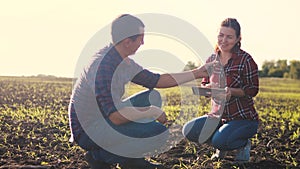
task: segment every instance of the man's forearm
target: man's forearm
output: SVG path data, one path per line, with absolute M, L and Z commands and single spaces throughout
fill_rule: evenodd
M 180 73 L 162 74 L 156 86 L 158 88 L 162 88 L 173 87 L 187 82 L 200 78 L 209 76 L 208 75 L 208 73 L 206 71 L 205 66 L 200 67 L 200 68 L 189 71 L 182 72 Z

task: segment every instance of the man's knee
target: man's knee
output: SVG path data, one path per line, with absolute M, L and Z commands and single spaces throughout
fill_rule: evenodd
M 160 93 L 156 90 L 150 90 L 149 98 L 150 104 L 155 106 L 160 107 L 162 106 L 162 99 Z
M 160 123 L 156 122 L 151 122 L 149 126 L 145 127 L 146 129 L 147 135 L 146 133 L 147 137 L 151 137 L 159 135 L 163 133 L 166 134 L 170 133 L 169 132 L 167 128 L 167 127 Z

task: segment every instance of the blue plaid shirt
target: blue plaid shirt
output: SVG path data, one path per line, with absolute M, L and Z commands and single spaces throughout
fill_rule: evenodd
M 89 98 L 96 99 L 97 104 L 104 118 L 108 118 L 110 114 L 118 110 L 118 109 L 122 104 L 122 97 L 124 94 L 126 84 L 131 81 L 132 82 L 143 86 L 147 88 L 151 89 L 155 87 L 161 75 L 153 73 L 146 69 L 144 69 L 139 65 L 129 58 L 123 59 L 112 44 L 109 46 L 104 48 L 97 53 L 95 57 L 93 57 L 92 62 L 87 66 L 85 70 L 77 81 L 72 94 L 71 99 L 69 106 L 69 112 L 70 126 L 72 134 L 71 141 L 74 139 L 77 140 L 80 134 L 84 131 L 80 122 L 77 116 L 78 110 L 76 113 L 75 107 L 75 103 L 81 105 L 85 106 L 89 104 L 89 101 L 85 101 L 89 99 Z M 86 97 L 86 99 L 78 99 L 78 98 Z M 88 112 L 89 107 L 85 107 Z M 88 78 L 92 76 L 94 78 Z M 97 120 L 96 118 L 91 120 Z M 94 63 L 99 62 L 96 64 Z

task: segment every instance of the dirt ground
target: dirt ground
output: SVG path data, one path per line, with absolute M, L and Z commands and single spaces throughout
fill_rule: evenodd
M 163 153 L 152 158 L 152 160 L 163 163 L 165 167 L 172 169 L 189 168 L 193 169 L 200 168 L 205 168 L 209 169 L 214 168 L 242 168 L 261 169 L 268 168 L 273 169 L 294 168 L 298 168 L 284 162 L 289 159 L 283 155 L 278 155 L 276 159 L 272 157 L 273 146 L 277 146 L 278 150 L 287 151 L 286 149 L 297 150 L 292 154 L 299 164 L 300 155 L 299 152 L 299 141 L 294 145 L 290 147 L 285 147 L 281 144 L 286 141 L 281 139 L 276 140 L 272 140 L 269 138 L 257 138 L 261 140 L 259 145 L 253 144 L 251 152 L 251 160 L 249 163 L 241 164 L 234 163 L 234 152 L 229 152 L 227 157 L 223 160 L 217 161 L 213 161 L 209 158 L 214 151 L 212 147 L 206 144 L 199 145 L 182 140 L 177 146 Z M 0 154 L 4 155 L 5 151 L 10 151 L 15 154 L 9 158 L 2 156 L 0 163 L 1 169 L 8 168 L 12 169 L 15 168 L 43 168 L 47 169 L 58 168 L 81 168 L 85 169 L 89 168 L 83 157 L 84 152 L 74 144 L 67 148 L 67 144 L 57 142 L 57 144 L 63 146 L 55 150 L 56 157 L 47 157 L 43 151 L 52 151 L 50 150 L 44 150 L 34 158 L 29 158 L 27 152 L 32 152 L 32 149 L 27 149 L 24 145 L 20 151 L 16 150 L 17 146 L 29 144 L 29 140 L 20 135 L 21 136 L 10 136 L 8 139 L 11 145 L 7 150 L 0 148 Z M 55 139 L 50 137 L 59 131 L 54 128 L 47 132 L 48 140 Z M 33 124 L 22 124 L 22 127 L 30 129 Z M 37 138 L 30 144 L 37 144 L 43 142 Z M 65 150 L 72 149 L 72 147 L 77 149 L 71 153 Z M 41 131 L 36 135 L 45 135 L 45 131 Z M 186 147 L 192 147 L 194 151 L 188 151 Z M 267 131 L 271 134 L 276 134 L 276 130 L 272 131 Z M 44 142 L 42 146 L 49 147 L 48 143 Z M 118 169 L 118 166 L 112 166 L 112 169 Z M 65 155 L 68 160 L 62 160 Z M 265 129 L 259 128 L 260 132 Z M 52 148 L 57 145 L 50 145 L 52 146 Z M 2 138 L 0 142 L 4 142 Z M 37 145 L 35 149 L 38 149 Z

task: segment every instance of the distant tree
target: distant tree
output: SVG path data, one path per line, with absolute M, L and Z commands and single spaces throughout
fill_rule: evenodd
M 52 75 L 39 74 L 35 77 L 42 78 L 46 78 L 53 79 L 58 78 L 56 76 Z
M 288 60 L 278 60 L 276 63 L 276 67 L 283 72 L 289 72 L 289 67 L 287 61 Z
M 290 66 L 289 77 L 293 79 L 300 79 L 300 61 L 292 60 L 294 61 L 290 61 Z
M 195 66 L 197 65 L 193 62 L 192 61 L 188 61 L 184 68 L 184 71 L 189 70 L 191 70 L 196 68 L 199 66 Z
M 262 72 L 261 70 L 260 75 L 261 77 L 265 77 L 269 76 L 269 73 L 270 69 L 276 68 L 275 67 L 275 62 L 273 61 L 264 61 L 262 68 Z
M 277 61 L 266 61 L 263 63 L 262 70 L 259 71 L 260 78 L 261 77 L 276 77 L 283 78 L 281 77 L 289 78 L 293 78 L 298 77 L 297 72 L 298 71 L 297 68 L 299 67 L 298 63 L 296 63 L 300 61 L 294 61 L 294 63 L 289 65 L 287 61 L 288 60 L 279 60 Z M 293 64 L 293 68 L 291 71 L 291 67 Z
M 268 72 L 268 76 L 271 77 L 277 77 L 281 78 L 284 77 L 284 74 L 289 72 L 289 67 L 287 63 L 287 60 L 279 60 L 275 63 L 274 61 L 275 65 L 270 68 Z
M 283 72 L 275 67 L 273 68 L 271 68 L 268 72 L 268 77 L 276 77 L 280 78 L 283 77 Z
M 285 72 L 283 76 L 285 78 L 291 78 L 289 76 L 289 72 Z

